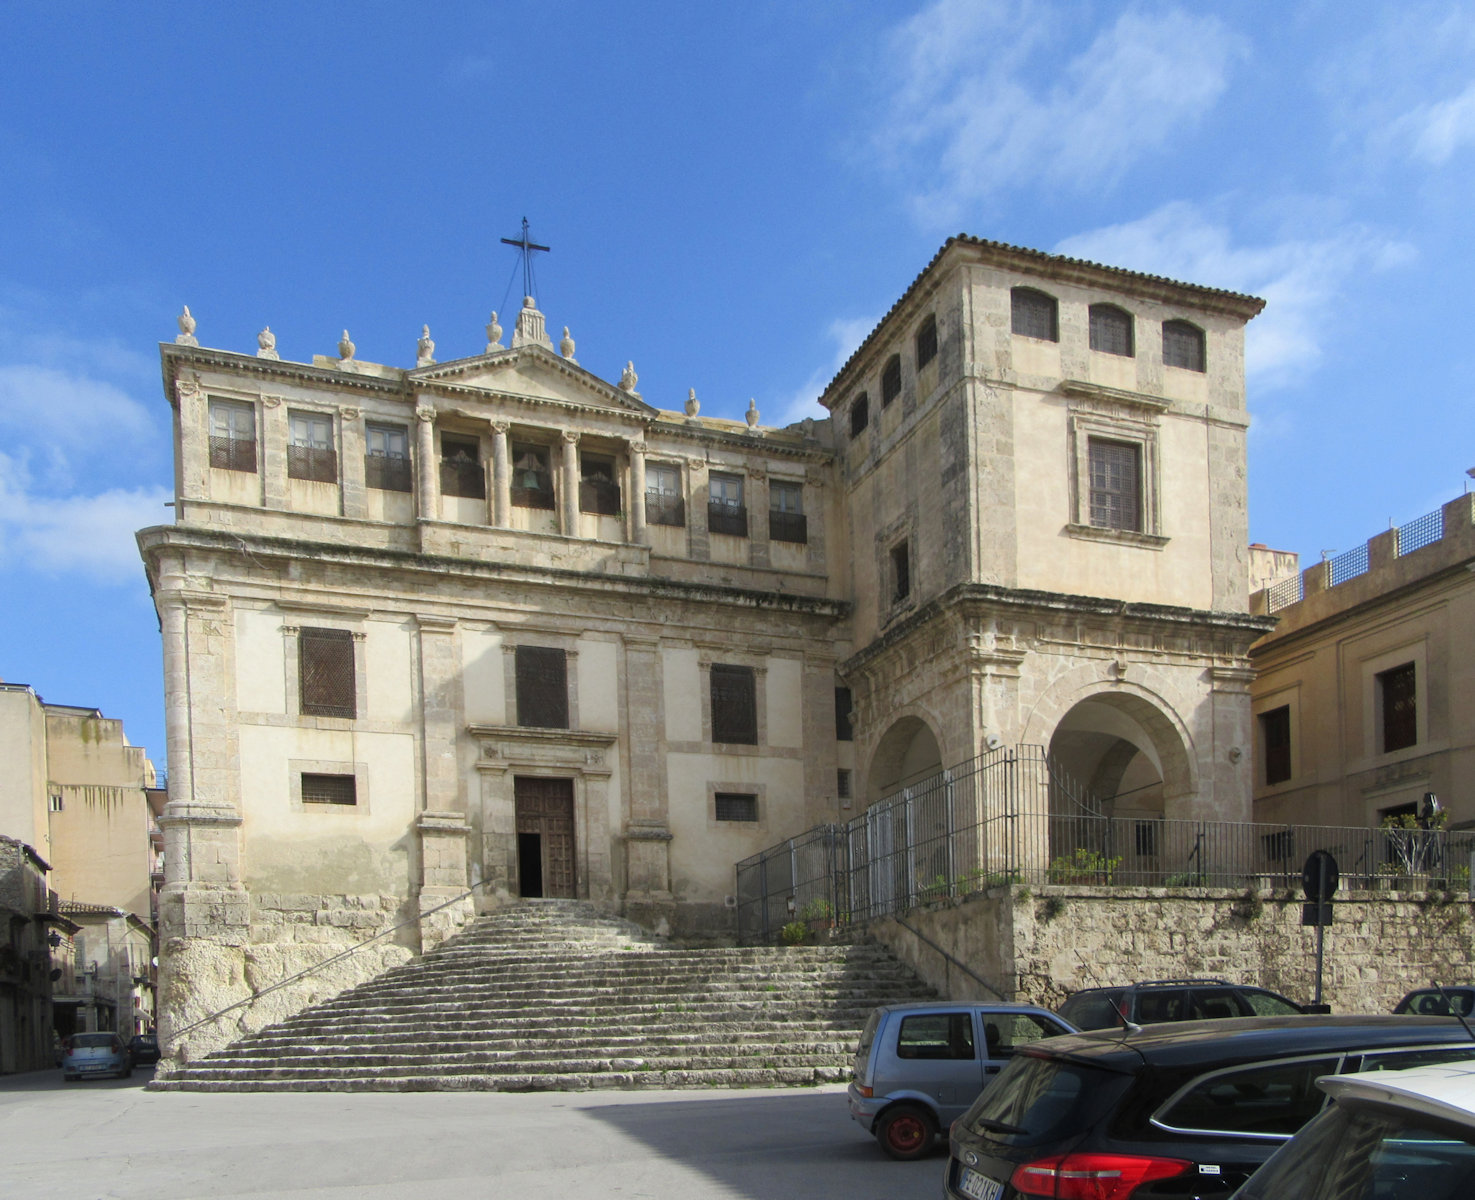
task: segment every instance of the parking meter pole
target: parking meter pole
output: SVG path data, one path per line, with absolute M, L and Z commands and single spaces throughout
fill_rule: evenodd
M 1318 886 L 1317 890 L 1318 908 L 1318 918 L 1316 926 L 1316 975 L 1314 1003 L 1319 1006 L 1323 1001 L 1323 973 L 1325 924 L 1320 918 L 1320 903 L 1329 896 L 1327 874 L 1329 862 L 1328 857 L 1320 857 L 1318 861 Z

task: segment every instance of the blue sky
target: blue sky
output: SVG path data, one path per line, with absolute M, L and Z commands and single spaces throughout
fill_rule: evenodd
M 331 352 L 347 327 L 363 359 L 412 366 L 420 325 L 429 323 L 442 360 L 480 352 L 489 311 L 516 312 L 516 255 L 498 242 L 526 217 L 553 253 L 537 258 L 538 299 L 555 333 L 569 325 L 581 364 L 613 381 L 632 359 L 648 402 L 675 409 L 694 387 L 707 414 L 738 416 L 753 396 L 767 425 L 806 415 L 822 385 L 949 235 L 962 232 L 1263 296 L 1270 304 L 1248 333 L 1251 537 L 1314 560 L 1437 507 L 1464 489 L 1471 447 L 1471 201 L 1475 172 L 1475 4 L 1030 2 L 792 3 L 173 4 L 10 4 L 0 56 L 0 679 L 31 684 L 50 702 L 98 706 L 163 761 L 161 649 L 132 531 L 170 519 L 170 432 L 156 349 L 189 303 L 203 345 L 248 353 L 269 324 L 286 359 Z

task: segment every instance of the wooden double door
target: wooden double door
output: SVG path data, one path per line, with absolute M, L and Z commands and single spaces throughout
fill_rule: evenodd
M 522 897 L 572 898 L 576 896 L 576 854 L 574 820 L 574 780 L 566 778 L 517 777 L 513 780 L 518 852 L 518 891 Z

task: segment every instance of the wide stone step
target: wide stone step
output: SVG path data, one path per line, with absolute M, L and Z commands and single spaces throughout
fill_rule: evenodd
M 684 1037 L 661 1035 L 645 1038 L 590 1037 L 536 1040 L 514 1038 L 492 1039 L 437 1039 L 406 1044 L 387 1039 L 372 1043 L 313 1040 L 280 1045 L 269 1043 L 237 1044 L 208 1059 L 240 1061 L 268 1058 L 280 1062 L 397 1059 L 425 1061 L 471 1055 L 485 1056 L 488 1061 L 499 1061 L 518 1055 L 533 1061 L 548 1061 L 564 1056 L 600 1059 L 659 1056 L 680 1051 L 688 1054 L 721 1051 L 731 1054 L 755 1055 L 776 1052 L 800 1055 L 854 1055 L 856 1038 L 784 1039 L 773 1035 L 746 1034 L 706 1040 L 694 1034 Z
M 712 1052 L 654 1055 L 570 1055 L 563 1057 L 500 1057 L 476 1054 L 427 1056 L 347 1055 L 312 1059 L 242 1058 L 223 1063 L 187 1068 L 179 1077 L 204 1078 L 254 1077 L 275 1078 L 337 1078 L 369 1072 L 386 1076 L 411 1075 L 432 1072 L 489 1074 L 600 1073 L 613 1071 L 779 1069 L 798 1067 L 816 1068 L 834 1065 L 833 1055 L 786 1053 L 772 1046 L 766 1050 L 737 1055 L 712 1047 Z

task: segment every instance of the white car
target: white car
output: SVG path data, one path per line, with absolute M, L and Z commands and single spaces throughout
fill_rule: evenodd
M 1232 1200 L 1463 1200 L 1475 1196 L 1475 1044 L 1471 1044 L 1472 1060 L 1398 1070 L 1325 1077 L 1316 1082 L 1334 1102 L 1276 1153 L 1234 1194 Z

